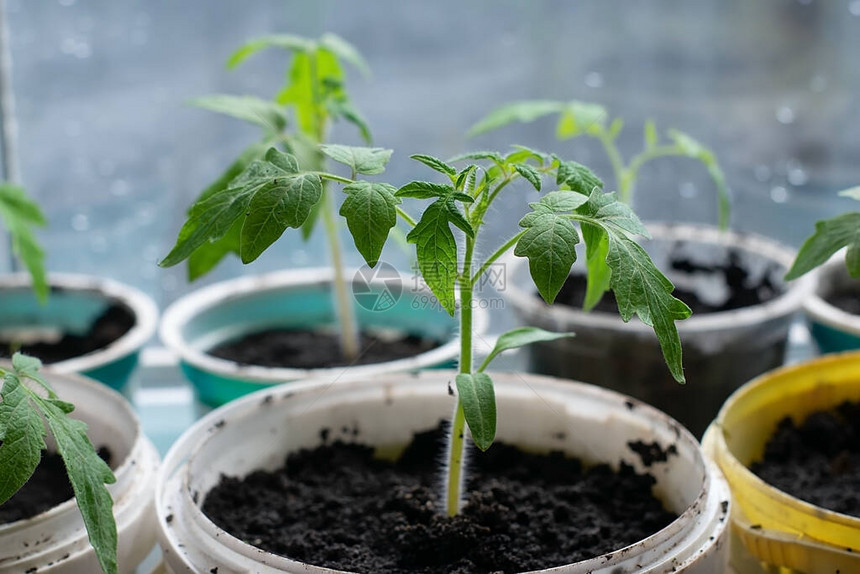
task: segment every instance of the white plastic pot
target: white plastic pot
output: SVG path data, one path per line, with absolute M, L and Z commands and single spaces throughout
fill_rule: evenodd
M 47 368 L 43 372 L 60 397 L 77 405 L 73 416 L 88 423 L 91 442 L 97 447 L 106 446 L 119 464 L 113 469 L 118 482 L 108 486 L 114 500 L 114 511 L 118 532 L 118 562 L 120 574 L 131 574 L 156 545 L 156 530 L 153 496 L 159 458 L 154 447 L 142 432 L 138 419 L 128 403 L 121 395 L 99 383 L 76 375 L 58 374 Z M 102 572 L 88 538 L 76 501 L 72 499 L 32 518 L 0 525 L 0 574 L 20 574 L 26 572 L 61 574 L 91 574 Z M 49 449 L 54 446 L 49 439 Z
M 810 330 L 822 354 L 833 353 L 860 349 L 860 316 L 845 311 L 829 302 L 828 298 L 837 293 L 851 293 L 860 298 L 860 280 L 851 278 L 845 265 L 845 250 L 841 250 L 816 272 L 816 290 L 804 301 L 804 309 L 810 325 Z
M 255 470 L 279 468 L 290 451 L 320 445 L 320 429 L 359 428 L 359 438 L 335 434 L 334 439 L 355 440 L 382 448 L 398 448 L 409 442 L 415 432 L 432 429 L 452 412 L 455 399 L 446 393 L 453 371 L 437 371 L 411 375 L 405 374 L 327 385 L 316 382 L 294 383 L 255 393 L 210 413 L 185 433 L 168 453 L 159 476 L 156 497 L 160 542 L 164 555 L 164 571 L 173 574 L 216 571 L 220 574 L 259 573 L 331 573 L 336 571 L 297 562 L 250 546 L 217 527 L 200 511 L 207 492 L 226 474 L 244 476 Z M 706 460 L 694 438 L 665 414 L 622 395 L 593 386 L 538 376 L 494 373 L 499 415 L 498 440 L 539 451 L 562 450 L 591 462 L 630 463 L 639 471 L 650 471 L 656 478 L 655 494 L 680 517 L 659 532 L 624 549 L 589 560 L 542 571 L 563 574 L 646 572 L 651 574 L 677 572 L 712 574 L 725 571 L 729 488 L 715 466 Z M 674 445 L 679 455 L 646 469 L 627 444 L 636 440 L 659 443 L 664 448 Z

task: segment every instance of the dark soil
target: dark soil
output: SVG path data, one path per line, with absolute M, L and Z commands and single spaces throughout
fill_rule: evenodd
M 780 288 L 773 283 L 769 273 L 765 273 L 755 284 L 750 282 L 749 273 L 741 264 L 738 254 L 732 250 L 726 263 L 715 265 L 698 263 L 687 258 L 672 258 L 671 270 L 666 273 L 670 280 L 679 275 L 705 274 L 718 276 L 729 292 L 728 298 L 717 306 L 706 301 L 697 293 L 676 287 L 672 295 L 687 304 L 695 314 L 711 313 L 732 310 L 760 304 L 772 299 L 780 294 Z M 556 298 L 556 303 L 574 307 L 581 308 L 585 299 L 587 285 L 585 276 L 577 273 L 570 275 Z M 618 310 L 614 293 L 609 290 L 595 308 L 596 311 L 617 314 Z
M 776 432 L 767 444 L 763 460 L 750 466 L 751 470 L 764 480 L 775 487 L 796 497 L 821 507 L 845 514 L 860 516 L 860 403 L 845 402 L 834 411 L 815 412 L 798 426 L 788 417 L 781 421 Z
M 440 342 L 412 335 L 404 335 L 391 338 L 378 335 L 371 332 L 363 332 L 360 336 L 361 354 L 355 362 L 347 359 L 341 354 L 338 334 L 319 331 L 275 329 L 254 333 L 216 347 L 208 352 L 213 356 L 242 364 L 278 368 L 291 368 L 308 369 L 371 364 L 412 357 L 440 346 Z
M 9 357 L 13 350 L 18 350 L 29 355 L 37 357 L 45 363 L 54 363 L 82 356 L 106 347 L 130 331 L 135 324 L 135 318 L 132 312 L 124 306 L 114 304 L 101 314 L 93 324 L 88 333 L 82 335 L 66 334 L 57 342 L 43 342 L 20 346 L 16 341 L 0 339 L 0 357 Z
M 397 462 L 376 459 L 372 448 L 339 442 L 289 455 L 285 467 L 272 473 L 259 471 L 242 480 L 225 477 L 206 497 L 203 510 L 218 526 L 253 545 L 306 563 L 354 572 L 399 574 L 456 573 L 513 573 L 557 566 L 615 551 L 655 533 L 675 519 L 652 495 L 653 476 L 637 474 L 624 463 L 617 474 L 604 464 L 585 469 L 580 461 L 555 453 L 537 456 L 503 444 L 495 444 L 485 453 L 473 453 L 470 459 L 470 476 L 463 513 L 451 519 L 443 514 L 439 461 L 444 459 L 443 433 L 439 430 L 419 434 Z
M 74 497 L 71 484 L 68 479 L 63 461 L 59 454 L 52 452 L 43 452 L 41 461 L 29 481 L 14 495 L 6 502 L 0 505 L 0 524 L 10 523 L 35 516 L 52 508 Z M 112 456 L 108 449 L 103 447 L 98 450 L 98 455 L 110 465 Z
M 845 312 L 856 315 L 860 315 L 860 293 L 853 291 L 841 291 L 829 295 L 825 297 L 826 301 Z

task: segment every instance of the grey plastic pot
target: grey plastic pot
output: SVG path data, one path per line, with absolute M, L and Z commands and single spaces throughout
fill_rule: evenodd
M 845 254 L 843 250 L 839 252 L 817 271 L 815 292 L 807 298 L 804 307 L 811 331 L 821 353 L 833 353 L 860 349 L 860 316 L 847 312 L 832 304 L 828 298 L 835 294 L 852 294 L 860 302 L 860 280 L 851 278 L 845 265 Z
M 244 476 L 257 469 L 273 469 L 282 465 L 288 452 L 321 445 L 320 429 L 340 429 L 346 421 L 360 432 L 334 436 L 339 440 L 359 441 L 387 452 L 400 450 L 417 432 L 433 429 L 452 412 L 456 399 L 446 392 L 454 372 L 436 370 L 413 375 L 397 374 L 330 385 L 323 381 L 305 381 L 255 393 L 210 413 L 180 437 L 166 456 L 156 487 L 159 539 L 165 560 L 159 572 L 174 574 L 213 572 L 220 574 L 256 573 L 331 574 L 339 572 L 268 553 L 236 538 L 214 525 L 201 510 L 207 492 L 225 475 Z M 639 472 L 648 471 L 656 478 L 655 492 L 679 517 L 664 529 L 625 548 L 589 560 L 538 571 L 550 574 L 616 574 L 621 572 L 708 574 L 725 572 L 727 557 L 729 490 L 717 467 L 705 458 L 698 442 L 667 415 L 622 395 L 590 385 L 532 375 L 494 373 L 499 417 L 498 440 L 541 452 L 560 450 L 592 462 L 629 463 Z M 637 440 L 675 447 L 677 455 L 646 468 L 628 444 Z
M 220 343 L 270 328 L 310 328 L 333 325 L 335 321 L 332 298 L 332 270 L 327 268 L 309 268 L 240 278 L 217 283 L 193 292 L 172 304 L 164 313 L 160 331 L 163 343 L 179 355 L 181 368 L 192 383 L 199 401 L 207 408 L 217 407 L 238 397 L 271 385 L 311 378 L 319 378 L 332 382 L 396 372 L 406 372 L 439 367 L 451 367 L 459 351 L 456 320 L 443 311 L 430 291 L 423 283 L 417 285 L 413 277 L 402 274 L 392 280 L 399 281 L 401 293 L 381 311 L 355 304 L 359 328 L 417 335 L 442 341 L 441 346 L 415 356 L 379 363 L 353 366 L 313 369 L 274 368 L 241 364 L 213 356 L 207 352 Z M 482 334 L 489 318 L 485 309 L 475 309 L 475 333 Z M 377 275 L 361 285 L 381 291 L 392 277 Z M 349 270 L 346 277 L 354 277 L 357 270 Z
M 637 319 L 624 323 L 617 314 L 593 311 L 588 313 L 565 305 L 548 306 L 538 297 L 528 277 L 528 264 L 524 258 L 507 258 L 507 285 L 503 294 L 523 323 L 555 331 L 574 332 L 576 337 L 528 346 L 529 368 L 536 372 L 593 383 L 633 396 L 662 410 L 680 421 L 698 437 L 702 434 L 727 397 L 746 381 L 783 363 L 790 325 L 811 288 L 811 277 L 787 284 L 781 279 L 795 257 L 791 250 L 771 240 L 756 235 L 725 232 L 709 226 L 649 224 L 653 240 L 642 243 L 657 265 L 676 285 L 691 288 L 705 286 L 703 276 L 682 276 L 670 270 L 671 257 L 681 255 L 701 264 L 724 262 L 732 249 L 754 279 L 766 274 L 784 292 L 766 303 L 734 310 L 693 316 L 677 324 L 682 343 L 687 385 L 679 385 L 670 375 L 652 329 Z

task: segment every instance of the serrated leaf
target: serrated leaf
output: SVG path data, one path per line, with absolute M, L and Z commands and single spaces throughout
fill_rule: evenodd
M 447 163 L 456 163 L 467 159 L 474 160 L 488 160 L 500 165 L 505 164 L 505 160 L 498 152 L 490 151 L 476 151 L 455 156 L 449 159 Z
M 589 198 L 582 194 L 571 191 L 562 190 L 550 192 L 543 196 L 539 202 L 542 205 L 548 208 L 552 211 L 558 213 L 571 212 L 587 202 Z M 530 204 L 533 208 L 535 204 Z
M 571 191 L 590 196 L 595 189 L 603 189 L 603 182 L 587 167 L 575 161 L 567 161 L 563 160 L 557 156 L 553 156 L 554 161 L 557 162 L 556 171 L 556 184 L 567 186 Z
M 530 160 L 534 160 L 540 165 L 542 165 L 551 159 L 551 155 L 525 146 L 517 145 L 513 145 L 514 151 L 510 153 L 505 157 L 505 161 L 509 163 L 522 163 Z
M 32 279 L 33 289 L 38 299 L 42 302 L 48 301 L 49 287 L 44 262 L 44 252 L 37 240 L 33 230 L 47 223 L 38 205 L 29 198 L 23 188 L 5 183 L 0 183 L 0 218 L 5 224 L 11 239 L 13 253 L 26 267 Z
M 194 106 L 230 116 L 262 127 L 275 132 L 279 132 L 285 129 L 288 123 L 286 111 L 283 107 L 273 102 L 252 96 L 213 95 L 192 99 L 189 103 Z
M 791 268 L 785 276 L 785 280 L 793 280 L 798 278 L 824 263 L 835 253 L 843 247 L 847 247 L 846 258 L 846 266 L 852 278 L 860 278 L 860 212 L 848 212 L 830 219 L 815 222 L 815 231 L 804 243 L 799 251 Z
M 471 137 L 500 128 L 515 122 L 529 123 L 545 116 L 560 112 L 564 106 L 562 102 L 540 100 L 511 103 L 496 109 L 469 129 L 466 137 Z
M 406 197 L 418 199 L 426 199 L 447 196 L 455 192 L 454 187 L 450 185 L 440 184 L 422 181 L 412 181 L 398 189 L 396 193 L 396 197 Z
M 232 69 L 239 65 L 250 56 L 264 49 L 271 47 L 276 47 L 292 51 L 301 52 L 305 52 L 315 48 L 315 43 L 311 40 L 294 35 L 286 34 L 279 34 L 260 37 L 251 40 L 236 50 L 229 58 L 227 62 L 227 67 Z
M 537 191 L 541 191 L 541 177 L 538 171 L 531 166 L 523 163 L 513 164 L 514 169 L 534 187 Z
M 629 234 L 650 238 L 647 228 L 643 225 L 630 206 L 623 202 L 618 200 L 615 193 L 604 193 L 596 188 L 590 195 L 587 202 L 578 211 L 606 223 L 610 223 Z
M 41 451 L 47 448 L 44 441 L 45 431 L 43 421 L 37 412 L 30 405 L 28 393 L 15 374 L 6 373 L 3 379 L 0 407 L 0 463 L 0 504 L 4 503 L 16 493 L 30 478 L 41 460 Z
M 448 220 L 457 227 L 469 236 L 474 238 L 474 231 L 471 225 L 465 217 L 460 211 L 455 202 L 458 198 L 461 202 L 463 197 L 456 197 L 456 195 L 463 195 L 461 194 L 453 194 L 449 197 L 439 201 L 443 203 L 447 214 Z
M 520 226 L 526 228 L 526 232 L 518 241 L 514 252 L 516 256 L 528 257 L 531 276 L 540 294 L 547 303 L 552 303 L 565 281 L 576 258 L 575 246 L 579 241 L 579 236 L 575 227 L 569 219 L 537 204 L 534 213 L 529 214 L 520 221 Z
M 319 40 L 320 46 L 332 52 L 340 59 L 354 66 L 359 72 L 366 76 L 370 76 L 371 73 L 370 68 L 366 61 L 357 49 L 350 43 L 341 37 L 333 33 L 325 33 Z
M 400 199 L 394 195 L 397 189 L 388 184 L 358 181 L 344 187 L 343 191 L 348 194 L 340 209 L 340 214 L 346 218 L 348 227 L 353 237 L 357 249 L 371 267 L 376 265 L 390 231 L 397 223 L 396 205 L 401 203 Z
M 474 190 L 478 166 L 475 164 L 470 164 L 457 173 L 455 178 L 455 187 L 463 190 L 468 193 Z
M 479 371 L 483 371 L 491 362 L 494 358 L 505 351 L 540 342 L 549 341 L 565 338 L 574 337 L 575 333 L 561 333 L 548 331 L 534 327 L 520 327 L 511 330 L 501 335 L 497 340 L 492 350 L 483 362 Z
M 565 139 L 575 137 L 583 134 L 598 135 L 605 129 L 605 125 L 608 119 L 608 112 L 604 106 L 572 100 L 565 105 L 556 128 L 556 135 L 558 139 Z
M 325 144 L 319 146 L 323 153 L 335 161 L 348 166 L 356 173 L 371 175 L 383 173 L 388 162 L 393 152 L 391 149 Z
M 63 459 L 89 538 L 104 573 L 116 573 L 117 531 L 112 509 L 113 501 L 105 485 L 114 483 L 116 480 L 110 468 L 98 455 L 86 434 L 87 425 L 81 421 L 66 416 L 70 404 L 52 399 L 44 399 L 34 395 L 33 400 L 39 407 L 55 439 L 59 453 Z
M 459 400 L 463 408 L 465 419 L 469 427 L 475 445 L 484 452 L 492 445 L 495 437 L 497 413 L 493 383 L 488 374 L 479 372 L 472 374 L 459 373 L 456 377 L 456 382 Z
M 860 200 L 860 186 L 848 189 L 839 192 L 839 196 L 853 198 L 851 199 Z
M 243 261 L 248 262 L 252 261 L 279 237 L 287 227 L 300 227 L 308 216 L 314 204 L 320 200 L 322 187 L 319 177 L 312 173 L 299 171 L 295 157 L 272 148 L 267 153 L 265 159 L 252 162 L 227 188 L 209 195 L 192 206 L 188 220 L 180 231 L 176 244 L 160 265 L 167 267 L 177 264 L 203 245 L 221 239 L 232 227 L 237 219 L 244 218 L 240 239 L 240 254 Z
M 449 225 L 449 213 L 442 199 L 429 205 L 416 225 L 407 236 L 408 241 L 416 245 L 416 252 L 420 273 L 444 309 L 453 316 L 455 309 L 455 288 L 458 275 L 457 258 L 457 244 Z
M 437 172 L 443 173 L 449 176 L 454 176 L 458 174 L 455 168 L 442 160 L 435 157 L 423 154 L 414 154 L 409 157 L 426 165 Z
M 647 120 L 644 125 L 643 131 L 645 148 L 648 149 L 652 148 L 658 145 L 659 141 L 659 137 L 655 123 L 651 120 Z

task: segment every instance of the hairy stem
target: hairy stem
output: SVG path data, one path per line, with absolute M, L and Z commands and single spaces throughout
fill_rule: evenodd
M 458 398 L 457 406 L 455 412 L 449 439 L 446 493 L 446 509 L 448 517 L 458 515 L 460 508 L 461 491 L 463 480 L 463 471 L 465 436 L 465 416 L 463 408 Z M 472 374 L 472 294 L 471 271 L 475 240 L 467 236 L 464 261 L 459 283 L 460 291 L 460 365 L 459 372 L 465 374 Z
M 522 230 L 497 249 L 484 263 L 471 279 L 471 284 L 474 286 L 492 265 L 492 264 L 513 247 L 526 232 L 526 230 Z

